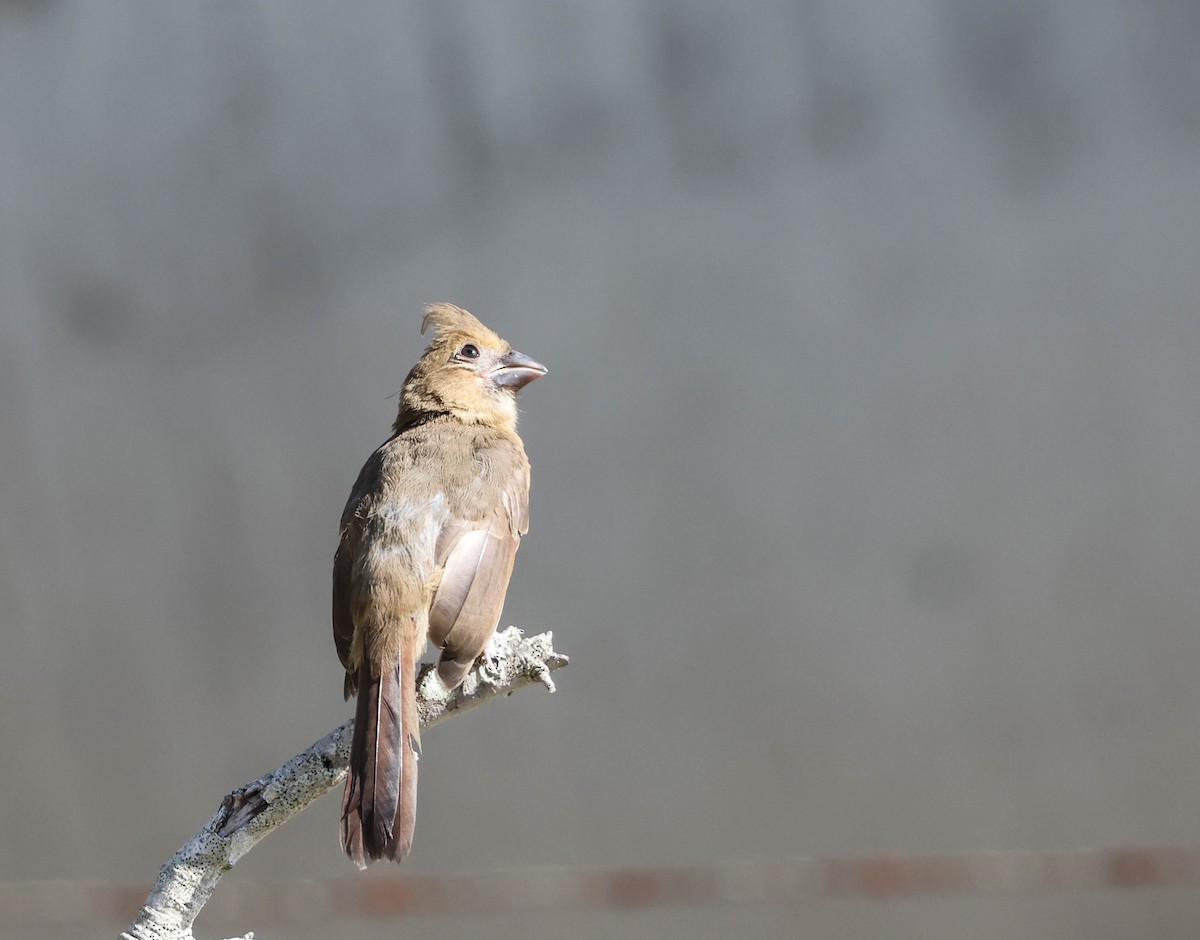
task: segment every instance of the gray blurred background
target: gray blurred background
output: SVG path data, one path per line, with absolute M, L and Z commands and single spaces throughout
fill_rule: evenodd
M 1200 432 L 1200 6 L 1183 0 L 976 0 L 543 3 L 177 4 L 9 0 L 0 4 L 0 725 L 6 760 L 0 815 L 0 879 L 87 878 L 146 881 L 229 791 L 289 757 L 350 715 L 329 628 L 329 579 L 339 513 L 360 465 L 389 430 L 402 377 L 421 351 L 420 306 L 441 298 L 466 306 L 551 371 L 523 394 L 523 433 L 533 465 L 532 530 L 520 554 L 503 622 L 554 634 L 573 661 L 553 699 L 531 690 L 428 735 L 412 873 L 549 864 L 651 864 L 876 850 L 947 851 L 1199 840 Z M 230 876 L 279 880 L 347 876 L 332 796 L 265 841 Z M 689 916 L 688 936 L 777 930 L 748 909 L 746 924 Z

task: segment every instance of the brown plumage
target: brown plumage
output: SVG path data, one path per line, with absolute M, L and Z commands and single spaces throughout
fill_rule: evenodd
M 411 847 L 415 818 L 419 725 L 415 697 L 416 666 L 428 637 L 441 651 L 437 672 L 448 687 L 457 686 L 490 639 L 498 623 L 520 538 L 528 529 L 529 466 L 517 428 L 516 391 L 547 370 L 517 351 L 469 313 L 448 303 L 427 306 L 421 332 L 433 326 L 433 340 L 405 380 L 393 434 L 363 466 L 343 512 L 333 575 L 333 630 L 339 656 L 346 671 L 345 696 L 357 693 L 355 728 L 341 819 L 342 848 L 361 867 L 380 857 L 402 860 Z

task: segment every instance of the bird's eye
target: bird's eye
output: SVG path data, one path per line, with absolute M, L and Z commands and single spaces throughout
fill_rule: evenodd
M 466 344 L 460 349 L 459 354 L 462 358 L 474 360 L 478 358 L 480 354 L 479 348 L 472 344 Z

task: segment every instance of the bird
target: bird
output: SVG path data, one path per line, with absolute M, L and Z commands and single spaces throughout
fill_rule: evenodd
M 344 694 L 357 696 L 349 769 L 342 804 L 340 833 L 342 848 L 361 870 L 378 858 L 401 861 L 411 850 L 415 821 L 420 733 L 415 687 L 417 664 L 429 640 L 440 650 L 436 671 L 447 690 L 457 687 L 490 640 L 498 624 L 521 537 L 528 531 L 529 462 L 517 428 L 516 392 L 548 371 L 542 364 L 516 350 L 466 310 L 444 301 L 426 306 L 420 334 L 433 329 L 431 341 L 404 381 L 392 434 L 363 465 L 343 511 L 333 569 L 332 624 L 336 648 L 345 671 Z

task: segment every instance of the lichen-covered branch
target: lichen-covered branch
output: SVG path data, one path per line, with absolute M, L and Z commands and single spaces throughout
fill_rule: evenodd
M 349 721 L 273 771 L 226 796 L 212 819 L 183 845 L 162 868 L 152 892 L 121 940 L 191 940 L 194 920 L 224 874 L 263 837 L 345 780 L 354 721 Z M 525 638 L 512 626 L 496 636 L 460 687 L 447 692 L 428 665 L 418 677 L 418 703 L 423 729 L 496 697 L 537 682 L 554 692 L 551 672 L 566 665 L 569 659 L 553 649 L 551 633 Z

